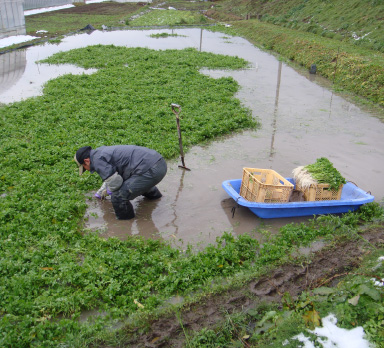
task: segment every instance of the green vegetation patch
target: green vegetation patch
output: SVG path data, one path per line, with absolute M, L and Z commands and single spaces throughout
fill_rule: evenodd
M 357 269 L 345 273 L 346 277 L 340 281 L 336 287 L 328 287 L 327 283 L 312 290 L 303 292 L 294 300 L 288 292 L 283 295 L 282 303 L 274 303 L 262 304 L 257 307 L 244 312 L 228 315 L 224 323 L 218 327 L 211 329 L 205 328 L 198 332 L 189 332 L 189 347 L 197 348 L 224 347 L 250 347 L 254 348 L 275 347 L 290 347 L 295 348 L 303 345 L 295 338 L 299 333 L 311 339 L 315 347 L 324 347 L 319 338 L 308 331 L 323 325 L 321 320 L 332 313 L 337 319 L 337 327 L 348 330 L 352 330 L 360 325 L 364 331 L 364 337 L 375 347 L 383 347 L 384 329 L 384 289 L 383 282 L 384 270 L 383 257 L 384 249 L 372 249 L 363 264 Z M 351 334 L 348 339 L 360 337 Z M 334 280 L 330 278 L 323 282 Z
M 114 239 L 105 240 L 92 233 L 84 235 L 80 224 L 86 208 L 84 194 L 99 186 L 101 180 L 95 175 L 78 176 L 76 165 L 72 159 L 77 148 L 86 145 L 136 144 L 155 148 L 167 158 L 178 156 L 179 150 L 175 117 L 171 110 L 171 102 L 182 105 L 182 128 L 186 148 L 223 134 L 257 125 L 251 114 L 234 96 L 239 86 L 232 78 L 215 79 L 199 73 L 199 68 L 224 69 L 240 69 L 247 66 L 247 62 L 239 58 L 198 52 L 194 49 L 162 51 L 99 45 L 57 54 L 45 61 L 51 64 L 71 63 L 87 68 L 98 68 L 97 72 L 91 75 L 66 75 L 50 81 L 44 86 L 44 95 L 0 107 L 2 171 L 0 177 L 0 333 L 0 347 L 45 347 L 56 346 L 63 342 L 74 347 L 74 340 L 100 332 L 102 317 L 91 324 L 80 325 L 77 320 L 82 311 L 97 309 L 117 318 L 139 310 L 134 300 L 140 301 L 148 309 L 155 308 L 161 299 L 181 290 L 196 289 L 214 274 L 231 274 L 242 266 L 237 262 L 246 256 L 250 249 L 241 250 L 241 243 L 252 245 L 253 241 L 239 242 L 240 249 L 224 252 L 235 259 L 229 262 L 218 248 L 207 253 L 217 253 L 200 259 L 204 263 L 189 262 L 181 252 L 161 243 L 133 238 L 124 242 Z M 201 274 L 202 264 L 216 260 L 206 273 Z
M 379 51 L 384 52 L 384 27 L 381 22 L 384 15 L 384 2 L 380 0 L 346 0 L 324 1 L 315 0 L 301 1 L 296 0 L 292 1 L 287 1 L 284 8 L 277 3 L 261 6 L 254 1 L 249 2 L 254 5 L 252 10 L 263 15 L 262 20 L 271 23 L 298 30 L 311 32 L 326 37 L 333 38 L 361 46 Z
M 28 18 L 27 16 L 26 25 L 27 33 L 34 36 L 38 30 L 46 30 L 48 33 L 43 34 L 49 36 L 63 35 L 80 30 L 90 24 L 96 29 L 102 29 L 102 25 L 112 25 L 116 27 L 125 26 L 125 22 L 119 22 L 115 16 L 101 15 L 96 16 L 94 15 L 79 15 L 76 14 L 72 15 L 58 15 L 52 18 L 52 16 L 48 16 L 33 18 Z
M 339 189 L 340 185 L 345 184 L 346 180 L 327 158 L 323 157 L 317 159 L 315 163 L 307 165 L 304 168 L 318 183 L 323 184 L 329 184 L 329 189 Z
M 236 288 L 262 275 L 268 274 L 270 270 L 284 263 L 291 262 L 301 265 L 308 264 L 311 268 L 311 257 L 294 256 L 301 247 L 307 247 L 317 240 L 328 241 L 337 245 L 346 241 L 359 239 L 359 224 L 378 219 L 382 221 L 384 217 L 382 208 L 376 203 L 369 203 L 356 212 L 337 216 L 330 215 L 317 217 L 306 223 L 293 223 L 283 226 L 277 234 L 273 235 L 264 231 L 262 240 L 258 242 L 247 235 L 241 235 L 236 238 L 226 232 L 217 240 L 217 244 L 210 246 L 196 255 L 190 255 L 181 263 L 177 261 L 172 265 L 178 265 L 177 269 L 182 278 L 173 290 L 180 289 L 177 293 L 181 295 L 189 293 L 187 289 L 182 290 L 183 286 L 192 287 L 211 274 L 228 276 L 224 280 L 231 282 L 227 286 Z M 321 311 L 322 317 L 333 304 L 332 293 L 343 293 L 343 289 L 328 289 L 330 296 L 318 300 L 324 300 L 321 306 L 313 303 L 305 292 L 296 302 L 285 294 L 283 301 L 284 309 L 278 304 L 274 303 L 260 306 L 242 313 L 227 315 L 228 319 L 221 327 L 205 328 L 200 332 L 192 334 L 189 327 L 185 329 L 186 347 L 242 347 L 245 341 L 251 347 L 282 346 L 282 342 L 305 329 L 307 325 L 315 325 L 315 310 Z M 379 320 L 376 327 L 379 332 L 383 327 L 381 308 L 374 309 L 374 299 L 383 301 L 384 287 L 374 294 L 367 308 L 365 300 L 360 303 L 359 314 L 351 307 L 350 316 L 343 323 L 344 327 L 359 324 L 367 320 L 371 326 Z M 207 291 L 211 296 L 226 289 L 224 286 L 211 287 L 209 282 L 205 282 L 205 288 L 200 288 L 203 292 Z M 132 325 L 128 324 L 123 331 L 128 337 L 122 339 L 119 346 L 123 346 L 126 338 L 129 342 L 129 333 L 137 329 L 137 323 Z M 365 289 L 350 288 L 350 297 L 340 297 L 336 303 L 345 302 Z M 384 278 L 383 267 L 374 272 L 378 278 Z M 372 341 L 376 340 L 380 341 L 380 336 L 375 333 L 372 334 Z M 336 311 L 337 316 L 342 316 L 342 312 Z M 213 282 L 221 283 L 217 277 Z M 367 248 L 374 249 L 367 242 Z M 369 313 L 364 312 L 366 308 L 370 309 Z M 183 324 L 180 316 L 180 326 Z M 355 314 L 355 321 L 351 320 Z M 362 283 L 361 279 L 355 282 Z M 244 296 L 250 296 L 245 292 Z
M 155 38 L 162 38 L 175 37 L 179 37 L 184 35 L 172 34 L 171 34 L 164 32 L 163 33 L 155 34 L 151 34 L 150 37 Z
M 238 19 L 251 18 L 259 18 L 261 21 L 303 32 L 310 32 L 320 36 L 331 38 L 358 46 L 384 52 L 384 26 L 382 22 L 384 15 L 384 2 L 380 0 L 335 0 L 331 1 L 323 0 L 288 0 L 284 1 L 236 0 L 223 0 L 215 2 L 214 6 L 208 11 L 208 15 L 220 20 L 236 20 L 231 18 L 236 14 Z
M 49 37 L 57 35 L 63 35 L 80 30 L 90 24 L 96 29 L 102 30 L 102 25 L 110 27 L 122 27 L 126 25 L 127 18 L 138 13 L 143 10 L 143 5 L 132 3 L 121 3 L 105 2 L 103 3 L 98 3 L 85 5 L 57 11 L 53 11 L 29 16 L 25 17 L 27 33 L 35 36 L 37 31 L 42 30 L 49 31 L 43 34 Z
M 197 12 L 186 11 L 168 10 L 152 10 L 130 21 L 129 24 L 133 26 L 146 26 L 165 25 L 169 26 L 176 25 L 186 25 L 201 24 L 205 24 L 211 22 L 205 16 Z

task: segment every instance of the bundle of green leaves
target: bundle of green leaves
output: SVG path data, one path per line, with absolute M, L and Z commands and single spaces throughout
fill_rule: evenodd
M 317 159 L 315 163 L 305 166 L 304 168 L 318 183 L 323 184 L 329 184 L 329 189 L 338 189 L 341 185 L 346 183 L 346 180 L 327 158 L 323 157 Z

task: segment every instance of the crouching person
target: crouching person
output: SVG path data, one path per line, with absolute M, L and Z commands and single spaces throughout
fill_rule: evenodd
M 132 145 L 116 145 L 114 146 L 104 146 L 94 149 L 89 146 L 83 147 L 77 150 L 74 158 L 79 168 L 79 174 L 82 175 L 84 171 L 97 172 L 111 195 L 111 200 L 115 213 L 117 219 L 125 220 L 133 218 L 135 215 L 133 207 L 130 201 L 141 195 L 149 199 L 157 199 L 163 196 L 156 186 L 164 177 L 167 171 L 167 166 L 166 162 L 160 154 L 154 150 L 148 148 Z

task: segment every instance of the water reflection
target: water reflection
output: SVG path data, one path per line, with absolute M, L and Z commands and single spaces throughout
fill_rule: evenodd
M 183 185 L 185 173 L 185 170 L 181 169 L 180 181 L 178 189 L 176 193 L 175 199 L 173 203 L 171 204 L 171 208 L 173 212 L 173 218 L 170 223 L 170 224 L 174 229 L 174 233 L 177 234 L 178 232 L 177 217 L 178 219 L 177 210 L 177 203 L 179 199 L 180 193 L 181 193 L 183 189 Z
M 13 51 L 6 54 L 0 55 L 0 94 L 6 92 L 11 86 L 15 84 L 20 80 L 23 75 L 25 71 L 26 65 L 26 50 L 20 50 L 18 51 Z
M 280 228 L 289 223 L 298 223 L 307 222 L 311 217 L 295 217 L 291 218 L 269 219 L 261 219 L 254 215 L 248 208 L 238 205 L 232 198 L 226 198 L 221 201 L 221 206 L 226 215 L 228 220 L 231 225 L 231 230 L 237 234 L 242 234 L 245 230 L 261 242 L 263 237 L 260 232 L 264 230 L 268 231 L 273 234 L 279 233 Z
M 48 80 L 66 74 L 70 74 L 92 73 L 97 70 L 91 69 L 86 70 L 70 65 L 62 65 L 58 66 L 38 63 L 38 61 L 46 58 L 58 52 L 78 48 L 85 47 L 89 45 L 105 44 L 122 45 L 128 47 L 146 47 L 156 49 L 180 49 L 189 47 L 193 47 L 201 51 L 203 44 L 203 31 L 208 32 L 203 29 L 164 29 L 160 30 L 154 30 L 142 31 L 134 30 L 112 31 L 86 31 L 81 34 L 65 37 L 60 44 L 50 44 L 49 42 L 43 45 L 31 47 L 26 50 L 21 51 L 25 58 L 24 65 L 24 71 L 20 71 L 19 80 L 8 80 L 6 76 L 12 74 L 12 66 L 4 64 L 3 69 L 0 73 L 0 77 L 3 81 L 0 92 L 0 103 L 8 103 L 22 100 L 31 97 L 41 95 L 43 86 Z M 211 51 L 217 44 L 217 34 L 207 36 L 206 41 Z M 161 40 L 151 37 L 151 34 L 164 33 L 177 34 Z M 1 59 L 5 61 L 13 61 L 14 51 L 0 55 Z
M 203 30 L 201 27 L 200 36 L 200 43 L 199 50 L 201 53 L 202 49 L 202 40 L 203 34 Z
M 28 59 L 28 51 L 22 50 L 24 51 L 14 51 L 1 55 L 0 59 L 5 62 L 12 62 L 14 55 L 19 56 L 19 61 L 15 60 L 16 64 L 4 64 L 4 69 L 0 77 L 3 82 L 0 87 L 0 103 L 6 104 L 23 100 L 42 94 L 44 85 L 48 80 L 67 74 L 91 74 L 97 71 L 96 69 L 88 69 L 86 70 L 69 64 L 65 64 L 58 66 L 54 65 L 31 63 Z
M 101 237 L 107 238 L 110 237 L 115 237 L 121 240 L 125 240 L 129 236 L 140 235 L 146 238 L 156 239 L 160 239 L 161 237 L 152 217 L 154 211 L 158 205 L 159 201 L 151 201 L 141 197 L 139 197 L 132 202 L 136 213 L 136 218 L 131 220 L 117 220 L 111 203 L 110 199 L 102 200 L 98 200 L 94 198 L 89 198 L 89 206 L 87 210 L 85 218 L 87 228 L 94 231 L 98 231 Z
M 275 99 L 275 103 L 273 115 L 272 128 L 273 129 L 272 134 L 271 140 L 270 155 L 270 159 L 271 161 L 274 155 L 274 144 L 276 131 L 276 127 L 278 110 L 279 96 L 280 89 L 281 75 L 282 67 L 282 63 L 283 62 L 279 61 L 277 79 L 276 92 Z

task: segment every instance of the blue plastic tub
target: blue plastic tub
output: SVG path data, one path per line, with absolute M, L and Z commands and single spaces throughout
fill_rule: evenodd
M 241 183 L 241 179 L 237 179 L 233 180 L 223 181 L 222 186 L 227 193 L 231 197 L 241 206 L 247 207 L 260 218 L 277 218 L 303 216 L 318 215 L 344 213 L 356 210 L 364 204 L 374 201 L 374 196 L 370 195 L 359 188 L 354 184 L 350 182 L 346 183 L 343 187 L 340 200 L 318 201 L 311 202 L 307 201 L 299 202 L 277 203 L 261 203 L 248 201 L 239 195 Z M 292 183 L 295 184 L 294 179 L 290 178 L 285 178 Z

